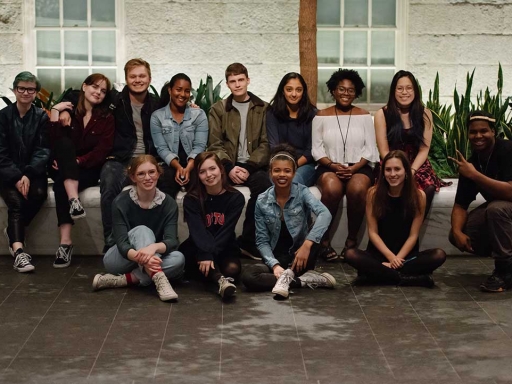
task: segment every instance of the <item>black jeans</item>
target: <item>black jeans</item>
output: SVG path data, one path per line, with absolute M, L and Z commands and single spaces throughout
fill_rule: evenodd
M 222 252 L 217 256 L 211 255 L 211 258 L 214 262 L 214 270 L 210 269 L 208 276 L 206 278 L 198 269 L 197 248 L 193 241 L 189 238 L 179 245 L 178 250 L 184 254 L 185 258 L 185 273 L 188 278 L 209 281 L 216 283 L 221 276 L 230 277 L 236 280 L 238 279 L 241 273 L 240 250 L 236 244 Z
M 389 261 L 382 255 L 358 249 L 348 249 L 345 255 L 345 261 L 351 266 L 357 270 L 359 275 L 365 275 L 375 281 L 384 284 L 398 284 L 400 281 L 400 274 L 407 275 L 417 275 L 430 274 L 444 263 L 446 259 L 445 251 L 435 248 L 409 254 L 406 258 L 406 262 L 399 270 L 390 268 L 381 263 Z
M 53 189 L 56 203 L 56 210 L 58 222 L 58 226 L 65 224 L 74 224 L 69 212 L 69 199 L 64 186 L 64 180 L 71 179 L 79 182 L 78 192 L 90 187 L 98 185 L 101 169 L 101 167 L 91 168 L 80 168 L 76 161 L 76 153 L 74 145 L 71 139 L 65 137 L 58 140 L 55 144 L 55 149 L 53 155 L 53 159 L 57 160 L 58 170 L 53 169 L 50 165 L 49 172 L 50 176 L 54 181 Z
M 3 199 L 8 209 L 8 224 L 7 231 L 10 241 L 10 247 L 15 242 L 19 242 L 23 243 L 25 240 L 25 227 L 28 226 L 40 209 L 47 198 L 47 191 L 48 185 L 46 175 L 31 178 L 27 199 L 17 190 L 15 186 L 8 187 L 4 186 L 0 187 L 0 195 Z
M 264 264 L 255 264 L 246 267 L 242 277 L 242 281 L 248 291 L 258 292 L 271 291 L 277 281 L 272 269 Z M 295 282 L 290 285 L 292 287 L 300 287 L 300 275 L 301 275 L 310 270 L 315 270 L 317 255 L 320 248 L 317 243 L 312 246 L 306 266 L 300 273 L 296 273 Z M 284 269 L 291 267 L 294 257 L 286 254 L 284 255 L 274 255 Z
M 268 173 L 263 170 L 258 170 L 250 174 L 248 178 L 244 184 L 239 184 L 242 186 L 247 186 L 250 190 L 250 197 L 247 204 L 241 239 L 241 246 L 247 245 L 254 246 L 255 244 L 255 219 L 254 217 L 256 200 L 259 194 L 265 191 L 272 185 Z

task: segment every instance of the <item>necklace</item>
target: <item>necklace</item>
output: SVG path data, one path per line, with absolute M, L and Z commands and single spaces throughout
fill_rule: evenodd
M 339 129 L 343 144 L 343 164 L 346 164 L 346 144 L 348 140 L 349 129 L 350 127 L 351 117 L 353 109 L 351 105 L 350 111 L 349 118 L 347 126 L 345 138 L 343 135 L 338 115 L 336 105 L 335 108 L 335 112 Z
M 482 165 L 479 153 L 477 156 L 478 158 L 478 162 L 480 169 L 480 171 L 485 175 L 486 175 L 488 166 L 490 162 L 490 157 L 491 159 L 494 149 L 494 145 L 491 152 L 491 153 L 487 159 L 485 170 L 482 166 Z
M 220 188 L 222 189 L 217 193 L 214 194 L 210 193 L 207 192 L 209 196 L 209 200 L 212 201 L 213 199 L 213 197 L 218 196 L 224 192 L 225 190 L 224 188 Z

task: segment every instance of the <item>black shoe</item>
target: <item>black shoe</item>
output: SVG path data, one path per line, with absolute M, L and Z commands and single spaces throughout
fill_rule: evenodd
M 55 268 L 67 268 L 70 264 L 72 256 L 73 250 L 73 245 L 61 244 L 60 244 L 56 253 L 56 258 L 53 264 L 54 269 Z
M 242 254 L 243 255 L 251 259 L 256 260 L 262 260 L 262 258 L 255 244 L 246 242 L 242 240 L 241 236 L 237 238 L 237 242 Z
M 430 288 L 434 287 L 435 284 L 433 278 L 431 274 L 415 275 L 406 275 L 400 274 L 400 280 L 399 285 L 402 286 L 418 286 Z
M 498 273 L 494 270 L 492 275 L 487 278 L 487 280 L 480 285 L 480 289 L 485 292 L 489 292 L 496 293 L 503 292 L 508 289 L 509 289 L 512 284 L 512 275 L 503 275 Z
M 71 218 L 75 220 L 86 217 L 86 213 L 83 207 L 79 198 L 73 198 L 69 200 L 70 209 L 69 211 Z

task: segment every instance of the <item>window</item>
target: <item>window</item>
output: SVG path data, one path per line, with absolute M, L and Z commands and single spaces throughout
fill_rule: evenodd
M 318 0 L 317 19 L 317 52 L 319 69 L 318 92 L 318 103 L 331 103 L 332 99 L 325 84 L 333 72 L 339 68 L 353 69 L 358 71 L 366 86 L 362 95 L 357 101 L 363 104 L 376 104 L 381 105 L 387 101 L 390 82 L 396 70 L 403 67 L 405 44 L 405 24 L 407 0 Z
M 117 52 L 119 31 L 116 17 L 119 0 L 26 0 L 27 14 L 31 16 L 27 23 L 29 42 L 26 54 L 28 63 L 32 64 L 44 88 L 57 94 L 70 87 L 79 89 L 83 81 L 89 74 L 97 72 L 103 73 L 114 83 L 117 79 L 118 56 Z

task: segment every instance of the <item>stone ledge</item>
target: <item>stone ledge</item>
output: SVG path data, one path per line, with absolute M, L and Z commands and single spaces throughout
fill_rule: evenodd
M 422 229 L 420 237 L 421 241 L 420 245 L 421 249 L 436 247 L 444 249 L 450 255 L 461 253 L 449 243 L 447 238 L 450 228 L 451 211 L 456 191 L 457 180 L 453 180 L 454 185 L 443 188 L 435 195 L 432 208 Z M 87 217 L 77 221 L 73 231 L 74 247 L 74 253 L 78 255 L 100 255 L 103 247 L 103 233 L 102 228 L 99 187 L 91 187 L 80 193 L 80 197 L 86 209 Z M 54 254 L 59 242 L 59 234 L 56 217 L 53 190 L 49 186 L 49 197 L 27 231 L 27 243 L 26 248 L 29 253 L 36 255 L 47 255 Z M 332 246 L 340 252 L 345 242 L 347 225 L 345 204 L 343 210 L 339 210 L 335 225 L 332 230 Z M 183 219 L 183 199 L 185 193 L 180 192 L 176 199 L 179 209 L 178 235 L 181 242 L 189 236 L 187 226 Z M 7 208 L 4 202 L 0 197 L 0 230 L 7 225 Z M 361 247 L 366 247 L 367 239 L 366 223 L 364 221 L 359 235 Z M 8 255 L 6 239 L 0 235 L 0 254 Z M 245 209 L 237 225 L 236 232 L 240 235 L 245 214 Z M 245 187 L 237 187 L 244 195 L 247 203 L 249 197 L 249 189 Z M 315 187 L 309 188 L 316 197 L 320 199 L 320 191 Z M 471 206 L 477 206 L 485 200 L 479 195 L 477 201 Z

